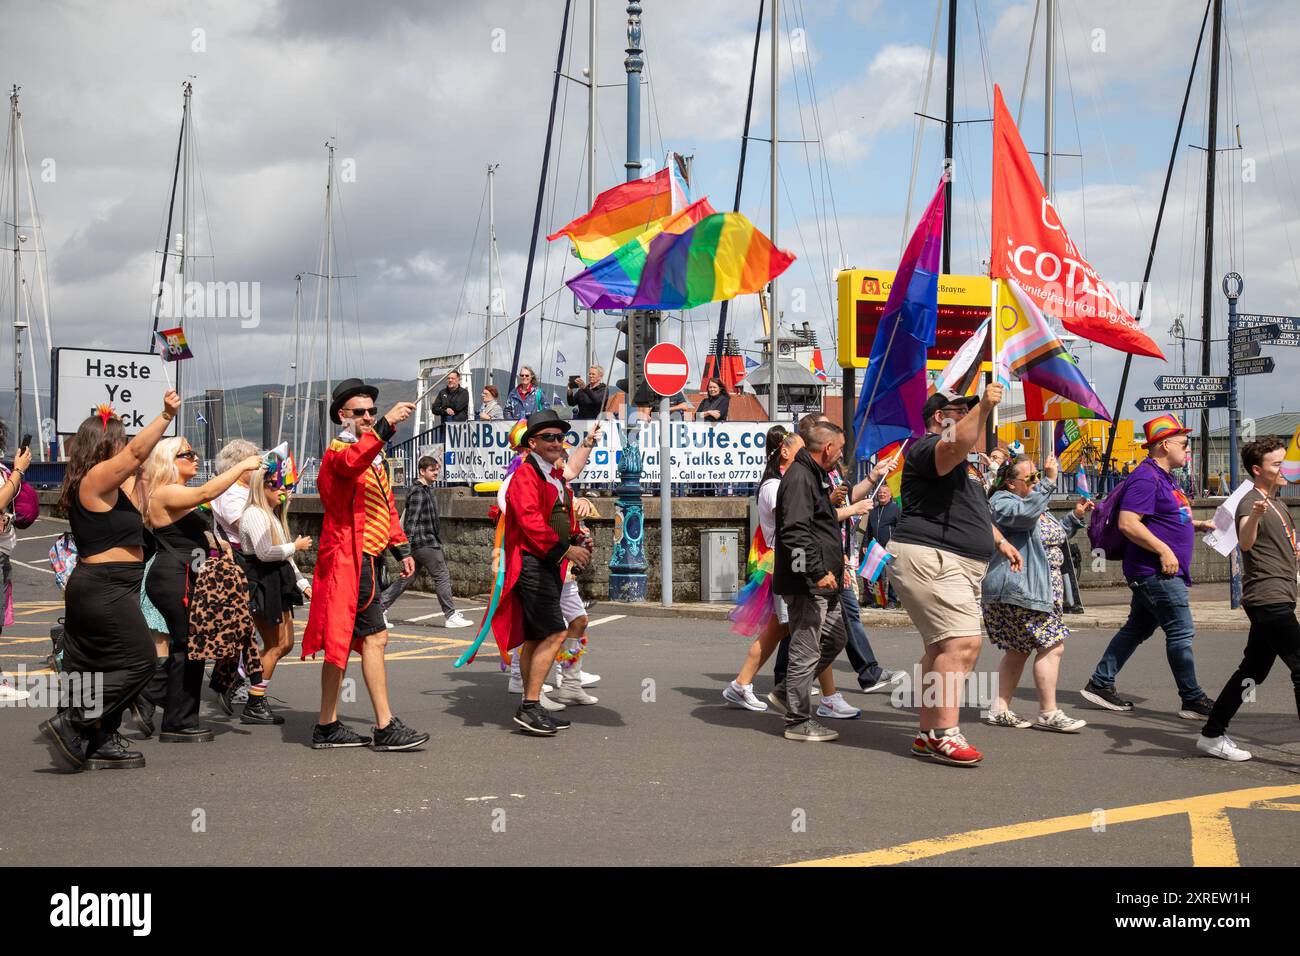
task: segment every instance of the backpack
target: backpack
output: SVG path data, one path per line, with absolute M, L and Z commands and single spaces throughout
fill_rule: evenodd
M 1090 546 L 1093 553 L 1100 551 L 1107 560 L 1118 560 L 1124 557 L 1128 540 L 1119 529 L 1118 520 L 1127 479 L 1138 471 L 1134 469 L 1101 501 L 1097 504 L 1092 518 L 1087 530 Z
M 57 537 L 54 543 L 49 550 L 49 560 L 54 573 L 55 583 L 60 590 L 64 590 L 77 562 L 78 554 L 75 543 L 70 532 L 65 532 Z
M 24 481 L 12 503 L 14 515 L 14 524 L 19 529 L 25 529 L 31 526 L 38 518 L 40 514 L 40 504 L 38 496 L 34 488 Z

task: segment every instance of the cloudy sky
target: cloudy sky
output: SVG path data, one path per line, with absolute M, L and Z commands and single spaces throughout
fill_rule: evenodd
M 222 2 L 50 1 L 0 3 L 0 80 L 20 84 L 25 143 L 45 232 L 55 344 L 140 349 L 146 344 L 180 118 L 182 81 L 193 76 L 197 174 L 193 186 L 193 277 L 260 284 L 260 325 L 217 319 L 196 330 L 193 374 L 209 386 L 284 381 L 291 357 L 295 275 L 302 274 L 304 327 L 314 315 L 329 137 L 350 174 L 337 190 L 337 270 L 347 275 L 335 288 L 333 373 L 412 378 L 419 357 L 472 349 L 481 338 L 487 294 L 485 168 L 496 163 L 496 218 L 505 306 L 519 308 L 564 1 L 558 0 L 347 2 L 340 0 L 226 0 Z M 800 257 L 780 284 L 787 323 L 810 322 L 828 347 L 835 339 L 833 281 L 840 266 L 891 268 L 897 263 L 936 9 L 930 0 L 783 0 L 779 137 L 798 141 L 782 146 L 778 242 Z M 1056 201 L 1076 243 L 1113 286 L 1136 285 L 1141 276 L 1203 5 L 1197 0 L 1059 0 L 1056 145 L 1057 159 Z M 1220 146 L 1243 147 L 1221 153 L 1214 284 L 1231 267 L 1247 277 L 1242 311 L 1300 314 L 1300 73 L 1293 66 L 1299 33 L 1289 0 L 1226 0 Z M 696 192 L 729 209 L 734 188 L 758 0 L 643 0 L 648 85 L 643 87 L 641 154 L 659 161 L 667 148 L 694 155 Z M 1207 70 L 1196 78 L 1145 315 L 1171 363 L 1136 359 L 1129 397 L 1152 393 L 1155 374 L 1180 371 L 1181 353 L 1167 331 L 1179 313 L 1199 337 L 1205 152 Z M 979 121 L 991 116 L 992 82 L 1000 83 L 1014 113 L 1020 105 L 1034 3 L 1026 0 L 961 0 L 956 92 L 958 118 Z M 977 272 L 988 255 L 991 126 L 972 121 L 957 136 L 953 272 Z M 605 189 L 625 178 L 624 2 L 598 0 L 598 96 L 597 183 Z M 543 235 L 586 209 L 586 91 L 564 81 L 542 224 Z M 558 350 L 566 373 L 581 371 L 585 343 L 566 291 L 525 328 L 524 358 L 549 376 Z M 1242 392 L 1247 416 L 1300 405 L 1289 384 L 1300 367 L 1300 349 L 1273 348 L 1279 373 L 1249 379 Z M 752 142 L 741 209 L 766 231 L 770 213 L 767 143 Z M 1043 149 L 1042 21 L 1020 123 L 1029 150 Z M 576 270 L 566 249 L 541 240 L 530 301 L 541 299 Z M 942 130 L 925 123 L 912 214 L 928 200 L 942 165 Z M 574 0 L 565 72 L 579 79 L 587 63 L 588 1 Z M 1085 346 L 1079 356 L 1109 404 L 1118 386 L 1120 356 Z M 687 314 L 686 351 L 700 357 L 716 323 L 716 306 Z M 766 27 L 752 134 L 769 136 Z M 736 335 L 747 345 L 759 335 L 757 306 L 746 300 L 735 307 Z M 943 26 L 926 113 L 943 114 Z M 610 318 L 600 317 L 595 352 L 605 366 L 615 345 Z M 1224 335 L 1225 305 L 1215 294 L 1215 334 Z M 0 287 L 7 318 L 12 285 L 6 265 Z M 1190 344 L 1187 365 L 1199 372 L 1199 343 Z M 1224 372 L 1221 345 L 1212 371 Z

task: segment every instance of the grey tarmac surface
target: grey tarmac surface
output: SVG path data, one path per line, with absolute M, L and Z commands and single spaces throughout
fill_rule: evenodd
M 1236 858 L 1243 865 L 1294 865 L 1300 857 L 1300 818 L 1281 807 L 1300 805 L 1300 729 L 1287 676 L 1280 664 L 1233 724 L 1233 734 L 1256 758 L 1236 765 L 1199 756 L 1193 745 L 1200 724 L 1176 717 L 1178 701 L 1158 635 L 1141 648 L 1121 674 L 1119 689 L 1139 703 L 1132 715 L 1099 711 L 1077 695 L 1112 633 L 1087 629 L 1071 636 L 1062 666 L 1061 705 L 1090 724 L 1075 736 L 986 727 L 973 709 L 963 713 L 963 727 L 987 756 L 978 768 L 952 768 L 908 754 L 915 712 L 892 706 L 888 694 L 861 695 L 845 661 L 836 663 L 836 680 L 863 717 L 832 722 L 841 739 L 818 746 L 785 741 L 780 717 L 729 708 L 719 694 L 740 663 L 747 643 L 714 622 L 633 616 L 610 620 L 612 608 L 594 606 L 589 669 L 602 675 L 595 706 L 566 709 L 575 726 L 551 739 L 526 738 L 510 723 L 514 707 L 490 641 L 474 665 L 456 671 L 451 664 L 474 631 L 443 629 L 436 601 L 411 593 L 395 608 L 388 672 L 393 707 L 408 725 L 433 734 L 420 752 L 313 751 L 307 746 L 319 697 L 318 665 L 292 659 L 278 670 L 270 689 L 284 727 L 251 727 L 223 715 L 209 692 L 202 712 L 217 741 L 197 746 L 140 742 L 149 763 L 144 770 L 56 773 L 34 730 L 50 710 L 0 707 L 0 865 L 313 864 L 317 865 L 670 864 L 783 864 L 863 853 L 992 827 L 1021 826 L 999 843 L 963 836 L 915 858 L 918 865 L 1190 865 L 1197 835 L 1198 863 Z M 48 627 L 60 609 L 44 555 L 61 524 L 44 520 L 22 534 L 14 573 L 18 621 L 0 640 L 0 666 L 37 668 L 48 650 Z M 1208 631 L 1196 637 L 1197 675 L 1214 696 L 1240 658 L 1245 633 Z M 885 666 L 912 668 L 920 648 L 916 632 L 898 627 L 870 634 Z M 345 720 L 365 733 L 373 721 L 358 662 L 351 667 L 357 698 L 340 709 Z M 1213 812 L 1192 798 L 1260 789 L 1273 802 Z M 1041 834 L 1041 820 L 1078 814 L 1099 825 Z M 1119 809 L 1161 801 L 1170 806 L 1128 823 Z M 1015 697 L 1022 713 L 1036 710 L 1028 675 Z M 1000 654 L 986 644 L 977 672 L 993 673 Z M 901 862 L 914 857 L 893 850 L 867 862 Z M 770 689 L 770 664 L 755 689 Z

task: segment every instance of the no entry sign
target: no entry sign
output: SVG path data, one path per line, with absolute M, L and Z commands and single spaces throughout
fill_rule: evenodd
M 686 354 L 679 346 L 667 342 L 654 345 L 646 355 L 644 366 L 645 381 L 656 394 L 665 397 L 670 397 L 682 391 L 689 378 L 689 365 Z

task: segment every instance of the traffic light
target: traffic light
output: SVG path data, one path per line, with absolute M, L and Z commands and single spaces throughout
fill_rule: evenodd
M 617 322 L 617 330 L 625 336 L 624 348 L 616 351 L 616 358 L 626 364 L 626 377 L 616 381 L 615 385 L 630 397 L 630 404 L 637 406 L 652 406 L 657 404 L 658 397 L 645 382 L 643 373 L 646 354 L 657 342 L 661 313 L 657 311 L 634 311 Z

